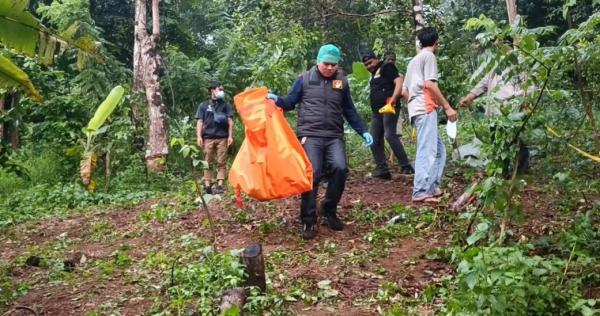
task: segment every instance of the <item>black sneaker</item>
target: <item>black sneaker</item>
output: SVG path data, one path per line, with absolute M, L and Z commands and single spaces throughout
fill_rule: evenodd
M 385 180 L 391 180 L 392 178 L 391 173 L 388 171 L 376 171 L 371 175 L 375 178 L 377 178 Z
M 411 175 L 415 173 L 415 172 L 414 168 L 410 165 L 405 166 L 401 167 L 401 169 L 400 173 L 404 175 Z
M 206 186 L 205 184 L 204 190 L 206 194 L 213 194 L 213 192 L 211 186 Z
M 303 224 L 302 234 L 302 238 L 306 240 L 313 239 L 316 235 L 316 228 L 314 224 Z
M 224 189 L 223 186 L 219 185 L 217 185 L 214 191 L 214 194 L 222 194 L 224 193 Z
M 326 214 L 326 217 L 328 225 L 332 230 L 338 231 L 342 231 L 344 228 L 344 223 L 338 218 L 336 214 Z

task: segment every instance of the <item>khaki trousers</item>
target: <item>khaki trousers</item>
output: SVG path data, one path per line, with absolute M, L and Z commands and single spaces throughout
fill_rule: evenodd
M 208 164 L 208 168 L 204 170 L 204 178 L 205 182 L 210 182 L 212 179 L 211 165 L 213 165 L 214 159 L 216 153 L 217 167 L 217 180 L 224 180 L 226 174 L 227 152 L 227 138 L 221 139 L 204 139 L 204 146 L 203 150 L 205 155 L 205 159 Z

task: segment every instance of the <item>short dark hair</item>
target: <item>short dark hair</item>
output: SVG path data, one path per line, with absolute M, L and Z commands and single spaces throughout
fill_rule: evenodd
M 362 60 L 363 64 L 364 63 L 371 59 L 377 59 L 377 57 L 373 52 L 370 52 L 363 55 Z
M 433 46 L 439 38 L 439 37 L 438 33 L 436 29 L 432 27 L 426 27 L 418 31 L 417 36 L 422 48 Z
M 218 81 L 211 81 L 208 86 L 208 89 L 211 90 L 215 89 L 223 85 Z

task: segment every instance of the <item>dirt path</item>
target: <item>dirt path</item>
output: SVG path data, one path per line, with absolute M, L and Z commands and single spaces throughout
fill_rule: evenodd
M 339 213 L 348 225 L 343 232 L 333 232 L 325 226 L 319 227 L 318 238 L 306 243 L 299 238 L 298 198 L 266 203 L 248 201 L 244 210 L 237 209 L 231 199 L 211 203 L 211 213 L 218 223 L 216 244 L 219 250 L 243 248 L 256 240 L 263 244 L 273 291 L 286 291 L 300 283 L 306 293 L 316 293 L 318 281 L 329 280 L 338 294 L 331 300 L 312 303 L 298 302 L 291 305 L 298 315 L 333 315 L 342 310 L 348 315 L 377 315 L 377 306 L 386 306 L 398 300 L 413 297 L 429 285 L 440 282 L 440 278 L 452 273 L 452 268 L 443 262 L 427 259 L 425 255 L 430 250 L 449 245 L 452 232 L 444 216 L 432 208 L 412 205 L 409 200 L 413 179 L 402 177 L 389 182 L 356 176 L 349 179 Z M 25 294 L 17 298 L 1 314 L 15 306 L 28 306 L 42 315 L 97 315 L 90 312 L 104 314 L 141 315 L 165 305 L 162 290 L 178 243 L 188 235 L 208 238 L 208 231 L 202 224 L 205 220 L 203 212 L 183 206 L 175 199 L 155 199 L 128 209 L 103 210 L 92 214 L 76 214 L 63 219 L 55 218 L 19 225 L 0 234 L 1 253 L 0 262 L 10 274 L 13 283 L 20 286 Z M 404 225 L 398 224 L 391 232 L 386 222 L 392 215 L 404 213 L 410 218 Z M 32 267 L 25 263 L 31 255 L 42 259 L 42 267 Z M 72 272 L 61 271 L 64 259 L 76 264 Z M 534 224 L 554 216 L 550 213 L 536 217 Z M 384 287 L 392 293 L 383 298 L 378 291 Z M 453 188 L 454 196 L 463 189 L 457 183 Z

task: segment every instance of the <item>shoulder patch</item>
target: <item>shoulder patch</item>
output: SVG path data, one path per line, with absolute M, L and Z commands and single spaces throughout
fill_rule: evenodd
M 337 89 L 339 90 L 343 89 L 343 81 L 341 80 L 334 80 L 333 79 L 332 84 L 333 89 Z

